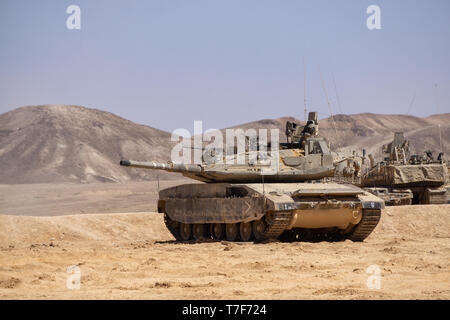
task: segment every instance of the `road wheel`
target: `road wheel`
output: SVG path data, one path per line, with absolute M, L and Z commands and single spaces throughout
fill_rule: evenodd
M 252 222 L 252 228 L 253 234 L 256 240 L 259 241 L 263 240 L 264 238 L 264 233 L 266 229 L 266 224 L 263 219 L 259 219 Z
M 213 239 L 216 240 L 222 240 L 225 234 L 224 225 L 220 223 L 216 223 L 211 225 L 211 234 Z
M 242 222 L 239 226 L 239 231 L 240 239 L 245 242 L 249 241 L 251 239 L 252 233 L 252 227 L 251 223 L 246 223 Z
M 203 224 L 193 224 L 193 238 L 198 241 L 205 240 L 205 225 Z
M 226 235 L 226 239 L 229 241 L 235 241 L 237 237 L 238 233 L 238 229 L 237 224 L 233 224 L 234 223 L 230 224 L 226 224 L 225 231 Z
M 180 223 L 180 232 L 179 232 L 181 240 L 183 241 L 187 241 L 191 239 L 192 229 L 191 225 L 190 224 Z

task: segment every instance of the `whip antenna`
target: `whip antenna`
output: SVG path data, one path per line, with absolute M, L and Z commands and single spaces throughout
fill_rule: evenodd
M 320 65 L 319 67 L 319 71 L 322 84 L 322 85 L 325 95 L 329 109 L 332 121 L 332 124 L 336 134 L 336 138 L 338 147 L 340 148 L 340 144 L 339 142 L 337 130 L 333 115 L 331 106 L 326 89 L 325 85 L 320 68 Z
M 307 119 L 307 115 L 306 98 L 306 72 L 305 61 L 304 57 L 303 57 L 304 81 L 304 120 L 306 124 Z
M 414 91 L 413 97 L 411 101 L 410 105 L 406 114 L 407 115 L 409 115 L 411 109 L 415 100 L 416 94 Z
M 437 95 L 437 91 L 438 85 L 436 84 L 434 86 L 435 88 L 434 93 L 435 99 L 436 111 L 438 115 L 439 113 L 438 100 Z M 439 138 L 440 152 L 443 152 L 442 137 L 441 132 L 441 128 L 440 123 L 438 124 Z
M 336 96 L 338 104 L 339 110 L 340 113 L 343 114 L 341 106 L 340 99 L 339 97 L 337 88 L 333 72 L 332 74 L 332 77 L 334 85 Z

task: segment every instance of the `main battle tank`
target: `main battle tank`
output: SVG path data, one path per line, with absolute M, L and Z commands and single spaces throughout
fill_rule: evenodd
M 367 173 L 363 174 L 361 181 L 361 186 L 372 192 L 380 188 L 384 188 L 388 190 L 387 197 L 391 199 L 399 195 L 403 195 L 403 199 L 410 201 L 406 204 L 442 204 L 447 203 L 447 190 L 445 186 L 448 181 L 448 169 L 442 152 L 435 160 L 431 151 L 427 151 L 422 155 L 410 155 L 409 141 L 405 139 L 402 132 L 395 132 L 393 141 L 387 145 L 383 146 L 383 151 L 387 156 L 384 161 L 374 164 L 371 157 L 371 167 Z
M 289 239 L 350 239 L 356 241 L 362 241 L 371 233 L 378 223 L 384 203 L 381 199 L 355 186 L 320 182 L 322 178 L 331 177 L 334 173 L 333 159 L 325 139 L 318 136 L 317 113 L 310 113 L 308 122 L 304 127 L 288 121 L 286 128 L 288 142 L 280 144 L 275 159 L 271 152 L 258 151 L 245 153 L 245 164 L 237 164 L 235 160 L 242 154 L 234 154 L 214 163 L 191 164 L 161 163 L 123 160 L 119 163 L 123 166 L 179 172 L 185 176 L 205 183 L 180 185 L 159 191 L 158 212 L 163 213 L 166 226 L 175 238 L 180 241 L 213 239 L 217 240 L 244 241 L 282 238 Z

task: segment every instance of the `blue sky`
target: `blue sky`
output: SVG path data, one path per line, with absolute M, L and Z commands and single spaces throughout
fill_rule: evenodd
M 334 76 L 343 113 L 407 113 L 414 96 L 410 114 L 421 116 L 450 111 L 450 1 L 378 0 L 312 1 L 276 0 L 159 0 L 103 1 L 99 0 L 43 1 L 1 0 L 0 8 L 0 113 L 25 105 L 50 104 L 74 104 L 109 111 L 136 122 L 167 130 L 183 127 L 192 130 L 194 120 L 204 120 L 204 128 L 220 128 L 260 119 L 287 116 L 303 117 L 303 57 L 306 63 L 307 104 L 324 118 L 330 113 L 322 87 L 319 71 L 320 66 L 334 113 L 340 113 L 333 81 Z M 81 7 L 81 30 L 70 30 L 66 28 L 67 8 L 71 3 Z M 371 3 L 381 7 L 381 30 L 368 30 L 366 9 Z

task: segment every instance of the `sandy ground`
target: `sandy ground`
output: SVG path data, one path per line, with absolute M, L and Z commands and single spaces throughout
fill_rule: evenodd
M 41 184 L 18 184 L 14 185 L 0 184 L 0 214 L 42 216 L 67 215 L 90 213 L 110 213 L 155 211 L 158 197 L 158 181 L 148 182 L 106 183 L 73 184 L 67 183 Z M 182 180 L 160 180 L 160 189 L 166 188 L 184 183 L 194 183 L 195 181 L 187 178 Z
M 75 299 L 108 299 L 113 298 L 132 299 L 450 299 L 450 205 L 421 206 L 390 207 L 384 210 L 380 224 L 372 235 L 361 244 L 349 241 L 330 243 L 325 242 L 313 243 L 302 242 L 290 243 L 273 242 L 264 244 L 215 242 L 207 243 L 176 243 L 165 228 L 160 214 L 148 212 L 104 214 L 82 214 L 58 216 L 38 216 L 0 215 L 0 299 L 48 299 L 52 298 Z M 67 278 L 75 275 L 67 272 L 67 267 L 78 266 L 82 283 L 79 289 L 67 289 Z M 380 270 L 380 289 L 369 289 L 367 269 L 373 265 Z M 38 198 L 35 205 L 36 213 L 42 215 L 42 206 L 52 213 L 61 202 L 39 204 L 43 198 Z M 28 208 L 27 214 L 31 213 L 34 199 L 22 201 Z M 85 202 L 90 209 L 102 206 L 93 200 Z M 18 213 L 21 204 L 11 207 Z M 93 195 L 86 190 L 87 200 Z M 28 184 L 17 188 L 31 188 Z M 69 199 L 70 191 L 63 191 Z M 0 206 L 0 212 L 4 213 L 4 207 Z M 102 200 L 108 202 L 106 195 Z

